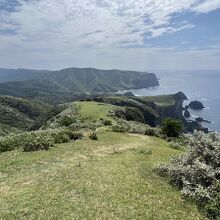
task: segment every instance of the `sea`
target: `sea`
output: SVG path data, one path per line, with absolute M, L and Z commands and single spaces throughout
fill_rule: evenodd
M 197 117 L 202 117 L 202 118 L 212 122 L 213 123 L 202 122 L 203 126 L 208 128 L 212 131 L 216 131 L 220 132 L 220 70 L 200 71 L 188 71 L 161 71 L 155 72 L 159 78 L 160 86 L 144 89 L 128 90 L 137 96 L 150 96 L 159 95 L 172 94 L 176 93 L 180 91 L 184 92 L 188 99 L 184 104 L 185 105 L 192 101 L 196 100 L 200 101 L 205 105 L 205 109 L 197 111 L 193 110 L 190 110 L 191 114 L 191 118 L 193 121 Z

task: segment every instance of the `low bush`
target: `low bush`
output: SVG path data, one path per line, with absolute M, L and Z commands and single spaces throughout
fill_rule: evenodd
M 92 132 L 91 134 L 90 132 L 89 139 L 94 140 L 98 140 L 98 137 L 96 133 L 94 132 Z
M 54 139 L 49 135 L 45 133 L 39 132 L 33 132 L 29 133 L 23 138 L 22 143 L 22 149 L 25 151 L 32 151 L 47 150 L 52 147 L 54 146 Z
M 69 140 L 74 140 L 81 139 L 83 137 L 82 133 L 77 132 L 69 130 L 70 129 L 65 129 L 61 130 L 57 129 L 56 130 L 52 130 L 44 131 L 51 135 L 54 140 L 55 143 L 65 143 L 71 141 Z
M 172 118 L 169 118 L 165 119 L 162 123 L 161 130 L 162 128 L 162 133 L 166 135 L 168 137 L 179 137 L 180 135 L 183 131 L 183 126 L 181 121 L 180 120 L 170 119 Z
M 112 131 L 115 132 L 121 133 L 125 133 L 129 131 L 129 127 L 120 125 L 115 125 L 113 126 L 112 127 Z
M 180 145 L 180 143 L 173 141 L 170 142 L 170 147 L 174 149 L 179 150 L 183 148 L 184 147 Z
M 156 134 L 156 130 L 153 128 L 149 127 L 148 129 L 147 127 L 144 133 L 146 135 L 151 136 L 155 136 Z
M 205 134 L 201 132 L 196 132 L 195 134 L 187 139 L 188 144 L 188 148 L 186 153 L 177 156 L 172 159 L 170 164 L 163 164 L 156 168 L 157 172 L 160 174 L 168 177 L 171 183 L 180 188 L 183 196 L 189 198 L 193 200 L 201 207 L 206 210 L 207 215 L 211 217 L 216 219 L 220 218 L 219 205 L 220 191 L 219 187 L 220 181 L 220 159 L 220 135 L 216 133 Z
M 20 135 L 8 136 L 1 139 L 0 140 L 0 152 L 11 151 L 9 150 L 19 149 L 19 148 L 24 150 L 25 151 L 30 151 L 47 150 L 51 147 L 53 147 L 54 143 L 65 143 L 70 141 L 71 140 L 76 140 L 81 138 L 84 136 L 80 133 L 69 130 L 62 130 L 56 129 L 58 130 L 49 130 L 32 132 L 19 134 Z
M 24 151 L 28 151 L 47 150 L 53 146 L 54 142 L 53 138 L 48 134 L 41 132 L 31 132 L 29 133 L 23 133 L 18 135 L 10 136 L 4 138 L 0 140 L 0 151 L 3 152 L 12 150 L 20 148 L 24 150 Z
M 104 126 L 108 126 L 112 125 L 112 121 L 108 119 L 103 119 L 102 122 Z
M 73 118 L 66 116 L 65 116 L 61 118 L 60 121 L 60 125 L 62 126 L 66 126 L 67 127 L 76 122 L 77 121 Z

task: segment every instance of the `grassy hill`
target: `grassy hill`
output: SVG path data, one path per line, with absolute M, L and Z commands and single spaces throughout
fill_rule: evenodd
M 87 136 L 82 140 L 58 145 L 48 151 L 26 153 L 18 151 L 14 151 L 0 154 L 0 171 L 1 175 L 0 182 L 1 199 L 0 208 L 0 215 L 2 219 L 113 219 L 137 219 L 162 220 L 166 219 L 179 220 L 201 220 L 206 218 L 200 214 L 194 205 L 185 202 L 181 197 L 179 192 L 173 188 L 153 171 L 154 166 L 161 162 L 166 162 L 170 156 L 180 153 L 179 151 L 170 148 L 166 142 L 158 138 L 139 135 L 113 133 L 104 129 L 97 131 L 99 141 L 90 141 Z
M 123 89 L 145 88 L 159 85 L 156 75 L 152 73 L 130 71 L 112 70 L 101 70 L 90 68 L 86 68 L 82 69 L 78 68 L 70 68 L 57 71 L 41 71 L 20 69 L 14 70 L 0 69 L 0 94 L 5 95 L 10 95 L 20 97 L 44 100 L 53 103 L 61 103 L 75 99 L 78 93 L 85 93 L 114 92 L 118 90 Z
M 72 102 L 67 105 L 66 108 L 54 117 L 49 120 L 44 124 L 43 128 L 58 128 L 61 126 L 66 126 L 76 130 L 82 128 L 87 128 L 98 127 L 102 125 L 104 120 L 111 120 L 114 124 L 115 118 L 119 118 L 128 121 L 134 121 L 152 126 L 156 126 L 160 124 L 161 121 L 167 117 L 172 116 L 170 117 L 178 118 L 181 113 L 182 116 L 182 99 L 176 98 L 177 94 L 173 95 L 169 95 L 150 97 L 135 97 L 115 96 L 111 96 L 97 97 L 95 98 Z
M 54 128 L 62 130 L 67 127 L 71 130 L 81 131 L 84 135 L 83 139 L 55 145 L 47 151 L 23 152 L 21 148 L 0 154 L 0 193 L 1 197 L 0 210 L 1 219 L 100 219 L 137 219 L 162 220 L 167 219 L 186 220 L 201 220 L 206 219 L 198 210 L 195 205 L 182 199 L 180 191 L 174 188 L 163 178 L 158 175 L 154 169 L 159 163 L 169 161 L 170 157 L 182 153 L 182 150 L 173 149 L 168 142 L 160 138 L 139 134 L 135 130 L 124 133 L 113 132 L 113 127 L 122 121 L 113 116 L 114 111 L 125 110 L 126 106 L 115 105 L 107 103 L 91 101 L 78 101 L 60 106 L 60 111 L 56 109 L 47 113 L 51 116 L 43 128 Z M 143 133 L 147 127 L 143 124 L 127 121 L 130 125 L 138 128 L 138 132 Z M 93 130 L 99 139 L 95 141 L 88 138 Z M 154 98 L 158 105 L 169 97 Z M 112 125 L 105 125 L 103 121 L 110 121 Z M 143 103 L 148 103 L 148 99 L 144 98 Z M 41 132 L 50 132 L 56 130 L 49 130 Z M 169 99 L 172 105 L 172 95 Z M 18 99 L 17 102 L 26 102 Z M 9 105 L 9 100 L 4 101 Z M 108 99 L 114 100 L 112 96 Z M 150 104 L 153 98 L 151 96 Z

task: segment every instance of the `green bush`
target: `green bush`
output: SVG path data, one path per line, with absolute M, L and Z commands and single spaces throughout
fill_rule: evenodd
M 66 126 L 67 127 L 74 123 L 76 120 L 73 118 L 66 116 L 65 116 L 61 118 L 60 121 L 60 125 L 62 126 Z
M 168 137 L 179 137 L 182 132 L 183 132 L 183 128 L 182 123 L 181 121 L 169 118 L 165 119 L 162 123 L 162 133 L 166 135 Z
M 115 125 L 113 126 L 112 127 L 112 131 L 115 132 L 121 133 L 125 133 L 129 131 L 129 127 L 120 125 Z
M 83 138 L 83 134 L 79 132 L 75 132 L 70 130 L 66 130 L 65 132 L 69 137 L 71 140 L 77 140 Z
M 53 139 L 55 143 L 66 143 L 70 141 L 70 138 L 66 132 L 61 130 L 62 131 L 57 130 L 56 132 L 56 130 L 54 131 L 48 132 L 51 136 Z
M 220 182 L 218 185 L 218 190 L 214 197 L 214 199 L 204 207 L 205 214 L 206 213 L 208 214 L 206 215 L 212 219 L 220 219 Z
M 180 143 L 173 141 L 170 142 L 170 147 L 174 149 L 179 150 L 183 148 L 184 147 L 180 145 Z
M 39 132 L 32 132 L 30 133 L 24 137 L 22 145 L 22 149 L 25 151 L 32 151 L 47 150 L 52 147 L 54 146 L 54 139 L 49 135 L 45 133 Z
M 171 183 L 176 186 L 180 189 L 183 196 L 190 199 L 195 201 L 203 210 L 205 210 L 208 216 L 214 219 L 220 219 L 220 175 L 219 171 L 220 163 L 220 135 L 216 133 L 205 134 L 201 132 L 195 132 L 195 134 L 185 139 L 185 143 L 187 141 L 188 148 L 185 154 L 178 155 L 173 158 L 169 164 L 163 164 L 156 168 L 157 172 L 163 176 L 167 176 Z
M 53 138 L 55 143 L 66 143 L 70 141 L 70 140 L 74 140 L 81 139 L 83 136 L 83 134 L 78 132 L 72 131 L 68 129 L 56 129 L 52 130 L 47 130 L 42 132 L 45 132 L 50 135 L 51 135 L 52 139 Z
M 13 150 L 19 147 L 19 143 L 20 144 L 17 138 L 15 138 L 12 136 L 8 137 L 6 137 L 1 139 L 0 142 L 0 152 L 4 152 Z
M 108 126 L 112 125 L 112 121 L 108 119 L 103 119 L 102 122 L 104 126 Z
M 156 134 L 156 132 L 154 128 L 149 128 L 151 127 L 147 128 L 146 129 L 144 133 L 146 135 L 151 136 L 155 136 Z
M 47 150 L 51 147 L 52 147 L 54 143 L 65 143 L 70 141 L 71 140 L 76 140 L 82 138 L 83 135 L 81 133 L 72 131 L 70 130 L 62 130 L 56 129 L 58 130 L 49 130 L 24 133 L 18 135 L 3 137 L 5 138 L 0 139 L 0 152 L 3 152 L 12 150 L 17 149 L 19 148 L 24 150 L 25 151 L 30 151 Z
M 91 134 L 90 132 L 89 139 L 94 140 L 98 140 L 98 137 L 96 133 L 94 132 L 92 132 Z
M 47 150 L 53 146 L 54 142 L 53 138 L 48 134 L 41 132 L 32 132 L 28 133 L 25 133 L 13 136 L 9 136 L 4 138 L 0 140 L 0 151 L 3 152 L 12 150 L 17 149 L 19 148 L 25 150 L 23 151 L 28 151 Z

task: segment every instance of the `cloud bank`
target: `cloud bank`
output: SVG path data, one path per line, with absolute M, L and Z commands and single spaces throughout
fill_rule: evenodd
M 166 34 L 172 35 L 177 32 L 187 30 L 194 28 L 194 24 L 186 20 L 177 22 L 174 17 L 186 13 L 202 14 L 211 12 L 220 8 L 220 0 L 214 0 L 136 0 L 27 0 L 0 0 L 0 51 L 1 65 L 12 66 L 24 66 L 42 68 L 43 66 L 53 68 L 76 65 L 83 66 L 96 66 L 106 68 L 116 67 L 136 69 L 135 65 L 130 65 L 131 59 L 143 68 L 147 68 L 146 61 L 151 55 L 159 58 L 168 52 L 174 55 L 181 52 L 174 51 L 169 50 L 173 48 L 158 48 L 148 42 L 148 39 L 161 37 Z M 122 61 L 119 66 L 117 60 Z M 149 68 L 153 67 L 152 63 Z

